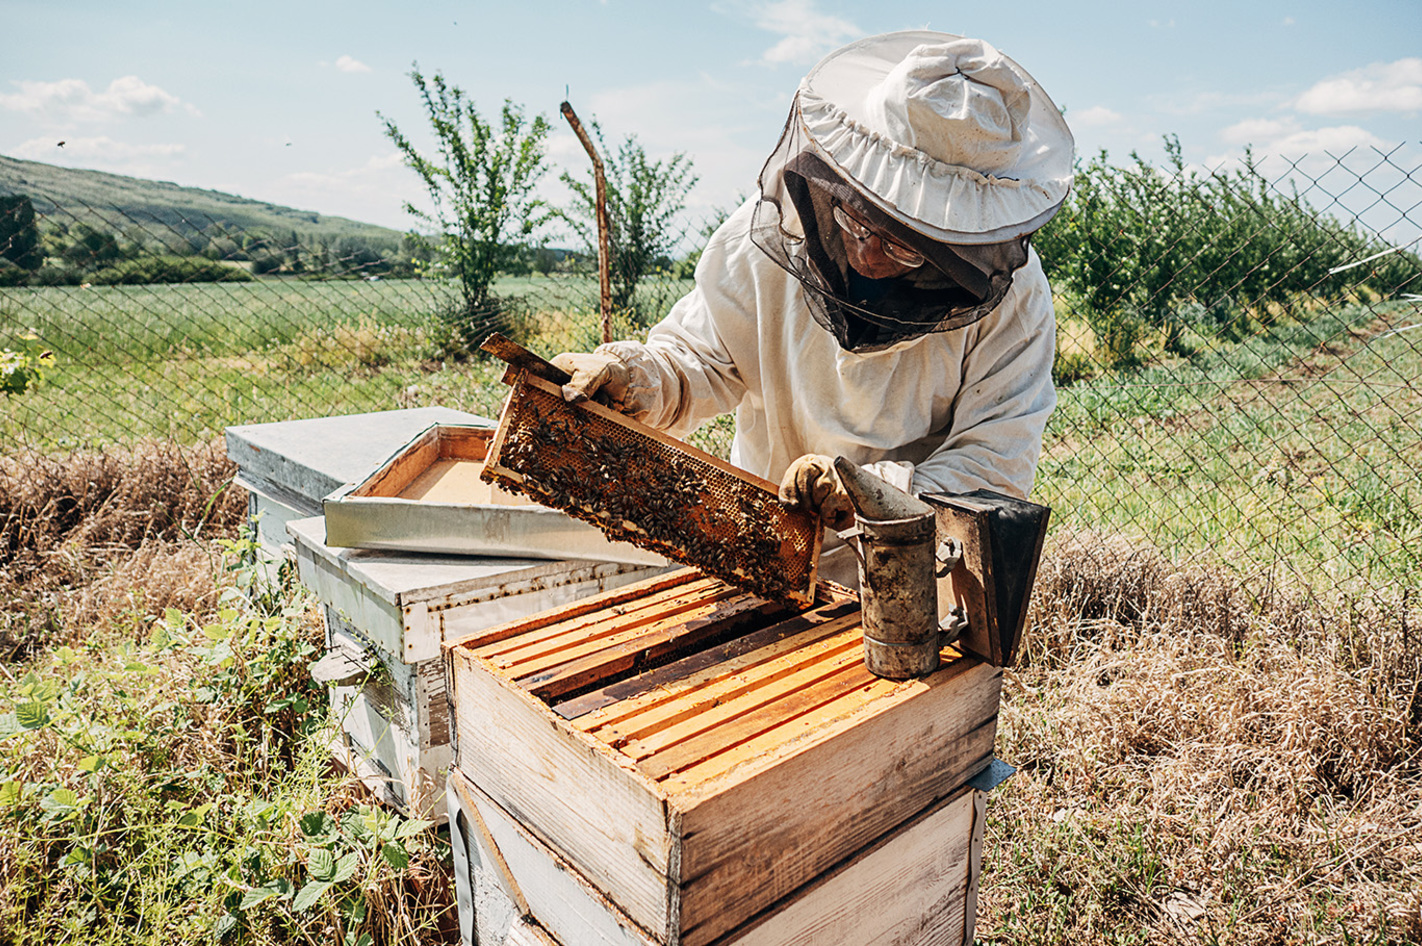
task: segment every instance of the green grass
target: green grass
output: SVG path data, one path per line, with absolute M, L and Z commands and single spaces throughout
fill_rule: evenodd
M 1180 558 L 1206 556 L 1250 570 L 1283 564 L 1315 585 L 1356 581 L 1373 587 L 1414 579 L 1422 566 L 1422 490 L 1417 452 L 1422 355 L 1417 334 L 1397 333 L 1365 344 L 1367 334 L 1410 318 L 1416 307 L 1391 304 L 1329 308 L 1302 322 L 1277 323 L 1233 344 L 1196 337 L 1197 357 L 1164 359 L 1061 387 L 1038 474 L 1036 498 L 1054 507 L 1057 525 L 1138 535 Z M 438 312 L 454 300 L 452 286 L 434 281 L 320 282 L 267 280 L 246 284 L 0 290 L 0 343 L 32 331 L 56 351 L 57 363 L 44 386 L 8 400 L 0 426 L 0 449 L 17 445 L 60 450 L 152 437 L 189 442 L 211 436 L 226 425 L 441 404 L 494 417 L 504 396 L 499 367 L 481 358 L 456 363 L 440 356 Z M 593 347 L 600 339 L 593 278 L 538 275 L 500 280 L 495 293 L 520 300 L 514 332 L 544 355 Z M 724 455 L 731 432 L 724 421 L 699 437 L 699 444 Z M 687 287 L 669 281 L 646 288 L 649 312 Z M 620 314 L 616 334 L 635 337 L 640 329 Z
M 1036 496 L 1073 527 L 1138 535 L 1180 558 L 1205 556 L 1250 571 L 1283 563 L 1316 588 L 1347 582 L 1375 587 L 1415 582 L 1422 567 L 1422 459 L 1417 448 L 1422 427 L 1422 344 L 1404 332 L 1383 336 L 1384 327 L 1416 311 L 1396 306 L 1334 310 L 1305 325 L 1290 325 L 1213 354 L 1104 377 L 1061 389 L 1039 469 Z
M 502 369 L 481 357 L 458 363 L 442 356 L 440 313 L 455 304 L 457 293 L 448 283 L 407 280 L 321 282 L 275 279 L 241 284 L 0 289 L 0 347 L 32 333 L 56 353 L 56 365 L 43 386 L 8 401 L 0 425 L 0 451 L 17 445 L 62 450 L 154 437 L 189 442 L 213 435 L 228 425 L 439 404 L 496 417 L 505 389 L 498 382 Z M 500 280 L 495 294 L 519 299 L 519 328 L 529 345 L 544 354 L 592 348 L 600 341 L 596 281 L 591 277 L 534 276 Z M 647 287 L 647 305 L 685 286 L 675 282 Z M 621 314 L 614 323 L 619 337 L 636 336 L 639 328 Z

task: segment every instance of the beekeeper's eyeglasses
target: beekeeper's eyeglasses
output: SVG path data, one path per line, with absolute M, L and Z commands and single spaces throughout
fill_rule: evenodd
M 844 209 L 842 205 L 835 204 L 833 208 L 833 216 L 839 227 L 858 242 L 864 243 L 871 237 L 877 237 L 883 252 L 888 258 L 908 268 L 920 267 L 926 260 L 920 253 L 884 237 L 873 230 Z

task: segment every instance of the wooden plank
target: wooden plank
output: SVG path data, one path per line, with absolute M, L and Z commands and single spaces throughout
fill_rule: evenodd
M 458 769 L 507 812 L 580 869 L 601 890 L 606 892 L 635 923 L 663 940 L 669 935 L 668 879 L 674 862 L 664 797 L 630 762 L 592 737 L 563 725 L 551 725 L 551 714 L 540 700 L 503 678 L 488 663 L 457 647 L 450 655 L 455 691 Z
M 657 780 L 708 762 L 724 753 L 747 755 L 736 751 L 745 743 L 774 730 L 789 730 L 805 715 L 837 703 L 836 708 L 827 711 L 830 718 L 851 713 L 881 692 L 875 685 L 879 679 L 864 669 L 859 652 L 841 654 L 823 666 L 807 669 L 740 698 L 722 713 L 719 707 L 705 714 L 714 718 L 706 723 L 694 719 L 644 740 L 636 741 L 623 748 L 624 753 L 637 753 L 640 769 Z
M 457 771 L 450 775 L 446 784 L 458 794 L 458 806 L 467 817 L 470 830 L 477 833 L 472 840 L 483 848 L 487 860 L 491 865 L 495 879 L 518 910 L 519 915 L 526 916 L 530 914 L 530 908 L 517 878 L 511 870 L 482 813 L 476 800 L 477 790 Z
M 855 685 L 876 679 L 863 668 L 861 644 L 856 635 L 843 635 L 833 639 L 835 646 L 826 648 L 815 660 L 798 659 L 786 672 L 762 675 L 721 695 L 698 700 L 664 721 L 636 719 L 628 722 L 638 727 L 628 738 L 618 740 L 618 747 L 631 758 L 641 760 L 679 747 L 676 760 L 664 754 L 662 764 L 671 766 L 670 772 L 736 745 L 782 719 L 790 719 L 805 708 L 801 698 L 821 684 L 850 672 Z M 643 764 L 642 769 L 654 778 L 662 778 L 668 771 L 653 773 Z M 766 713 L 770 717 L 762 724 L 756 722 Z
M 838 655 L 861 648 L 861 635 L 847 633 L 858 628 L 859 615 L 857 611 L 789 639 L 704 671 L 666 691 L 649 693 L 624 705 L 610 707 L 582 727 L 608 742 L 619 745 L 631 740 L 643 738 L 666 727 L 674 725 L 754 689 L 792 674 L 817 657 Z
M 858 613 L 858 602 L 846 601 L 799 614 L 770 626 L 692 655 L 675 662 L 556 705 L 553 710 L 566 719 L 575 720 L 578 727 L 589 730 L 640 711 L 649 704 L 659 703 L 687 690 L 696 689 L 831 633 L 836 633 L 846 625 L 833 624 L 849 613 L 852 622 Z M 794 639 L 810 630 L 815 631 L 802 642 Z
M 652 666 L 709 640 L 723 639 L 767 616 L 782 610 L 784 606 L 742 595 L 738 600 L 701 606 L 670 621 L 659 622 L 622 641 L 607 640 L 604 646 L 547 669 L 520 678 L 518 682 L 542 699 L 553 700 L 565 694 Z
M 635 601 L 643 596 L 697 580 L 702 577 L 695 569 L 683 568 L 578 600 L 560 607 L 480 630 L 456 641 L 447 642 L 446 647 L 467 649 L 481 647 L 518 636 L 553 622 L 568 620 Z
M 681 813 L 682 875 L 681 925 L 686 946 L 703 946 L 819 875 L 856 850 L 905 821 L 932 799 L 948 794 L 990 762 L 1002 670 L 972 658 L 964 658 L 928 677 L 896 684 L 893 690 L 846 717 L 807 729 L 802 738 L 744 761 L 713 780 L 678 791 L 671 779 L 664 786 L 673 807 Z
M 676 621 L 680 615 L 714 607 L 717 603 L 741 595 L 738 591 L 715 579 L 707 579 L 680 586 L 598 614 L 559 622 L 535 629 L 519 637 L 475 649 L 476 654 L 507 670 L 511 676 L 524 675 L 582 655 L 600 647 L 602 641 L 620 637 L 634 636 L 647 626 Z
M 494 433 L 494 429 L 443 425 L 439 428 L 440 434 L 440 456 L 448 458 L 456 458 L 483 462 L 486 458 Z
M 777 903 L 741 927 L 716 940 L 714 946 L 810 946 L 878 944 L 897 946 L 962 946 L 972 940 L 963 936 L 965 917 L 976 909 L 967 896 L 969 834 L 972 830 L 975 791 L 965 788 L 934 804 L 888 836 L 879 839 L 850 860 L 813 881 L 785 903 Z M 688 942 L 698 937 L 697 929 L 682 930 Z
M 974 790 L 972 794 L 973 806 L 973 821 L 968 853 L 968 865 L 967 888 L 965 900 L 963 942 L 969 944 L 975 942 L 976 910 L 981 872 L 981 860 L 983 841 L 985 833 L 986 792 Z
M 395 497 L 412 501 L 445 504 L 488 505 L 491 500 L 491 486 L 480 479 L 483 462 L 456 458 L 441 458 L 435 460 L 398 493 Z
M 396 496 L 439 456 L 439 427 L 435 426 L 428 429 L 407 447 L 388 461 L 355 490 L 351 495 L 362 496 Z
M 455 773 L 461 787 L 461 797 L 478 812 L 489 833 L 490 852 L 509 869 L 512 882 L 530 898 L 522 912 L 524 916 L 531 917 L 559 942 L 575 946 L 655 946 L 655 940 L 647 931 L 640 929 L 571 865 L 474 784 Z
M 856 712 L 866 704 L 891 694 L 899 682 L 876 677 L 841 680 L 838 692 L 829 694 L 829 699 L 822 701 L 808 700 L 799 713 L 758 732 L 753 731 L 746 739 L 728 751 L 711 755 L 685 768 L 663 781 L 664 790 L 686 791 L 764 755 L 782 750 L 826 725 Z

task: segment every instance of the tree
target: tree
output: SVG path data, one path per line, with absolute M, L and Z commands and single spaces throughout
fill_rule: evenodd
M 21 269 L 32 272 L 39 269 L 44 261 L 34 209 L 30 197 L 23 195 L 0 196 L 0 258 L 7 260 Z
M 541 115 L 527 121 L 522 108 L 505 99 L 498 128 L 484 120 L 460 87 L 450 85 L 438 71 L 427 81 L 416 64 L 410 73 L 438 142 L 436 158 L 424 157 L 393 121 L 378 113 L 386 134 L 423 182 L 435 209 L 431 214 L 407 202 L 404 210 L 435 230 L 434 240 L 459 282 L 463 307 L 457 327 L 465 342 L 476 342 L 475 331 L 499 308 L 489 289 L 502 266 L 513 257 L 518 245 L 547 220 L 543 202 L 532 193 L 545 171 L 545 139 L 551 127 Z
M 611 251 L 610 268 L 613 309 L 632 313 L 634 322 L 645 323 L 634 295 L 640 282 L 668 260 L 684 234 L 675 217 L 684 209 L 686 196 L 699 179 L 692 173 L 692 160 L 682 151 L 665 160 L 650 161 L 635 135 L 629 135 L 614 154 L 607 150 L 600 125 L 594 119 L 591 123 L 604 163 L 608 211 L 611 227 Z M 575 194 L 572 206 L 557 213 L 596 254 L 597 240 L 595 186 L 591 173 L 582 179 L 565 172 L 560 178 Z
M 85 223 L 77 223 L 70 231 L 72 242 L 63 251 L 61 255 L 74 267 L 82 269 L 97 268 L 117 261 L 122 256 L 116 237 L 111 233 L 98 230 Z

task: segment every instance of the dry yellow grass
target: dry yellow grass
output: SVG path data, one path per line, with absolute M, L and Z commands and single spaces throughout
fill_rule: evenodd
M 1176 568 L 1154 549 L 1085 535 L 1056 542 L 1039 578 L 1029 656 L 1007 679 L 999 753 L 1021 769 L 991 800 L 980 938 L 989 943 L 1422 943 L 1422 660 L 1418 605 L 1400 592 L 1396 601 L 1323 601 L 1258 582 L 1244 587 L 1205 567 Z
M 245 513 L 245 494 L 229 486 L 234 470 L 219 441 L 192 448 L 151 441 L 103 452 L 82 451 L 56 456 L 27 451 L 0 458 L 0 599 L 0 661 L 44 638 L 51 643 L 62 627 L 72 634 L 122 613 L 157 614 L 169 606 L 189 611 L 211 606 L 216 599 L 214 539 L 232 536 Z

